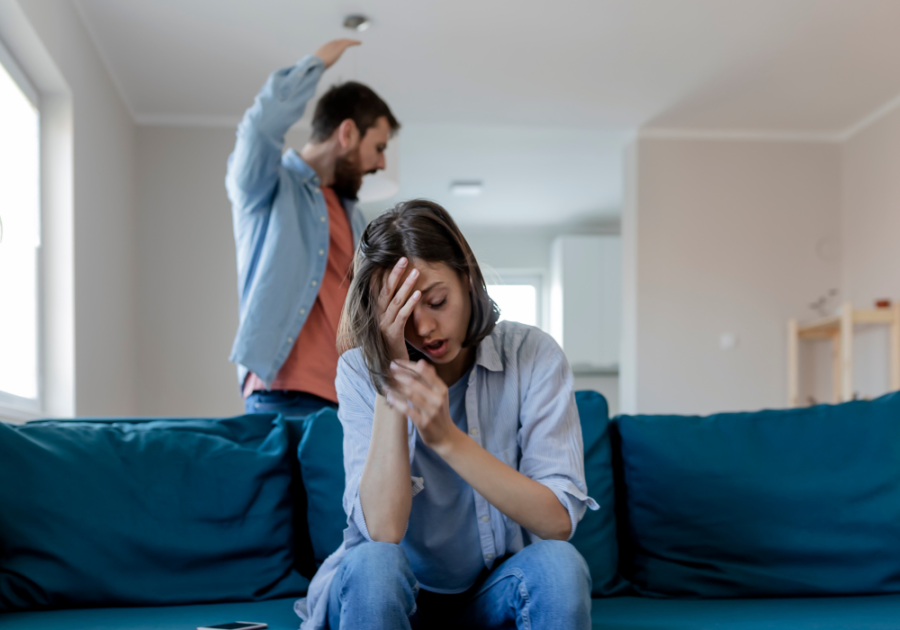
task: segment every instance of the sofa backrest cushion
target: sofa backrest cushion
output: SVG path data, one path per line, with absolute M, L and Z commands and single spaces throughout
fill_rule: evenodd
M 622 585 L 617 575 L 617 552 L 610 442 L 608 432 L 608 410 L 606 400 L 600 394 L 590 391 L 579 391 L 576 395 L 585 447 L 585 467 L 588 492 L 602 507 L 598 512 L 588 511 L 578 527 L 572 542 L 585 558 L 592 573 L 594 596 L 606 595 L 618 591 Z M 344 479 L 342 440 L 342 428 L 335 412 L 329 408 L 305 419 L 306 425 L 298 451 L 303 481 L 308 499 L 307 513 L 309 529 L 316 560 L 319 564 L 341 544 L 347 518 L 342 506 Z
M 577 527 L 571 542 L 586 560 L 592 576 L 592 596 L 605 596 L 619 592 L 623 586 L 618 574 L 618 553 L 615 511 L 615 496 L 612 469 L 608 408 L 606 399 L 597 392 L 585 390 L 576 392 L 576 400 L 580 418 L 584 448 L 585 478 L 589 494 L 601 507 L 596 511 L 587 510 Z
M 0 424 L 0 573 L 0 611 L 93 606 L 160 605 L 268 599 L 304 593 L 309 582 L 293 570 L 289 455 L 283 422 L 278 414 L 259 414 L 219 420 L 97 421 L 40 421 L 18 426 Z
M 791 410 L 720 414 L 707 417 L 671 416 L 621 416 L 617 418 L 633 559 L 635 589 L 646 595 L 731 598 L 742 597 L 851 595 L 900 592 L 900 392 L 869 402 L 861 401 Z
M 317 570 L 308 528 L 306 491 L 302 482 L 299 461 L 296 454 L 306 426 L 306 416 L 283 416 L 288 442 L 286 455 L 290 463 L 293 510 L 294 550 L 294 566 L 299 573 L 311 579 Z
M 343 434 L 341 424 L 334 409 L 326 408 L 305 418 L 303 435 L 297 451 L 304 486 L 307 498 L 306 514 L 314 559 L 317 566 L 339 547 L 343 540 L 343 532 L 347 523 L 347 517 L 342 505 L 342 498 L 345 486 L 343 460 Z

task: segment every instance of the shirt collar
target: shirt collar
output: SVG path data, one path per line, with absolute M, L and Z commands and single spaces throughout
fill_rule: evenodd
M 479 365 L 491 371 L 503 371 L 503 364 L 498 347 L 500 341 L 498 328 L 496 325 L 490 335 L 485 338 L 479 343 L 476 353 L 476 365 Z
M 300 174 L 306 184 L 316 187 L 320 187 L 320 180 L 318 175 L 313 168 L 304 161 L 295 150 L 291 148 L 286 151 L 282 157 L 282 164 L 284 168 L 291 170 Z M 352 212 L 359 201 L 346 198 L 341 198 L 342 205 L 348 212 Z
M 283 167 L 296 172 L 302 176 L 304 182 L 317 187 L 320 186 L 320 180 L 314 169 L 305 162 L 294 149 L 289 149 L 282 155 L 282 163 Z

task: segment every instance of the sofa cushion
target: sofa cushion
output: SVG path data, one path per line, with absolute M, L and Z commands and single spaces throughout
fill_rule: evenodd
M 580 418 L 584 448 L 585 477 L 589 495 L 601 506 L 598 511 L 587 510 L 571 541 L 585 559 L 590 569 L 592 580 L 592 595 L 603 596 L 620 591 L 624 585 L 618 574 L 618 552 L 615 513 L 615 495 L 613 482 L 608 410 L 607 400 L 595 391 L 578 391 L 575 396 Z
M 347 523 L 347 517 L 342 504 L 342 497 L 345 485 L 343 461 L 343 434 L 341 424 L 334 409 L 326 408 L 304 419 L 303 435 L 297 451 L 303 482 L 307 497 L 306 517 L 315 561 L 317 566 L 339 547 L 343 540 L 343 532 Z
M 736 597 L 851 595 L 900 592 L 900 392 L 877 399 L 800 409 L 723 414 L 706 417 L 672 416 L 622 416 L 617 419 L 626 488 L 627 515 L 633 547 L 634 584 L 640 593 L 665 596 Z
M 296 570 L 311 580 L 317 569 L 311 542 L 306 511 L 308 503 L 300 469 L 299 460 L 293 456 L 297 451 L 305 429 L 305 424 L 306 417 L 299 417 L 283 416 L 288 442 L 288 450 L 291 472 L 291 481 L 293 508 L 294 553 L 294 565 Z
M 0 615 L 0 626 L 5 630 L 193 630 L 197 627 L 239 621 L 253 621 L 266 623 L 269 630 L 297 630 L 301 621 L 294 611 L 293 606 L 296 597 L 255 602 L 225 603 L 193 605 L 116 608 L 73 609 L 8 613 Z
M 768 630 L 788 628 L 792 630 L 887 630 L 895 628 L 900 617 L 900 595 L 801 599 L 718 600 L 664 600 L 634 597 L 613 597 L 592 600 L 592 627 L 596 630 L 678 630 L 713 628 L 717 630 Z M 159 607 L 88 609 L 8 613 L 0 615 L 0 626 L 5 630 L 191 630 L 199 626 L 241 620 L 266 622 L 270 630 L 297 630 L 300 620 L 293 611 L 294 598 L 258 602 Z
M 849 630 L 890 630 L 898 627 L 900 616 L 900 595 L 820 598 L 795 598 L 724 600 L 656 599 L 636 597 L 616 597 L 593 600 L 591 614 L 594 629 L 602 630 Z
M 608 430 L 608 407 L 604 397 L 593 391 L 581 391 L 576 394 L 584 441 L 586 478 L 589 494 L 602 506 L 598 512 L 588 511 L 578 526 L 572 542 L 585 558 L 591 571 L 594 595 L 607 595 L 620 590 L 624 586 L 617 573 L 618 558 L 610 444 Z M 302 440 L 298 451 L 303 481 L 308 499 L 307 517 L 316 560 L 319 564 L 341 544 L 347 519 L 342 504 L 344 477 L 342 442 L 342 428 L 335 412 L 330 409 L 326 409 L 307 418 Z
M 219 420 L 101 421 L 41 421 L 18 426 L 0 424 L 0 477 L 8 482 L 0 484 L 0 610 L 85 606 L 152 605 L 264 599 L 304 593 L 308 581 L 293 570 L 289 458 L 284 427 L 280 415 L 262 414 Z

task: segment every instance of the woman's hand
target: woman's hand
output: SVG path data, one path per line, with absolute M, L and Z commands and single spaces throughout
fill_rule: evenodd
M 421 360 L 415 363 L 408 361 L 394 361 L 390 366 L 396 384 L 394 389 L 388 388 L 386 402 L 401 417 L 409 417 L 416 427 L 424 443 L 441 457 L 455 472 L 492 505 L 515 522 L 544 539 L 568 540 L 571 532 L 571 521 L 567 509 L 550 489 L 502 462 L 469 437 L 453 423 L 449 410 L 449 391 L 447 385 L 438 377 L 433 365 Z M 406 425 L 404 421 L 400 438 L 406 439 Z
M 447 386 L 440 378 L 432 365 L 423 360 L 416 362 L 402 360 L 391 363 L 391 371 L 396 383 L 396 390 L 389 389 L 387 393 L 388 404 L 404 416 L 408 416 L 417 428 L 425 444 L 440 454 L 441 447 L 450 444 L 454 438 L 463 435 L 451 418 L 449 410 L 449 391 Z
M 378 297 L 378 311 L 380 315 L 379 325 L 390 349 L 392 360 L 408 361 L 409 357 L 404 334 L 407 319 L 421 296 L 421 292 L 417 290 L 409 296 L 419 276 L 418 270 L 414 269 L 409 273 L 405 281 L 397 288 L 408 265 L 408 260 L 404 257 L 399 260 L 384 282 Z

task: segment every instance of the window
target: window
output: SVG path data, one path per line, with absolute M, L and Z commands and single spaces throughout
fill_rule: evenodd
M 542 326 L 542 278 L 540 274 L 532 274 L 513 271 L 509 272 L 497 272 L 489 274 L 486 282 L 489 295 L 497 304 L 501 312 L 500 321 L 507 320 L 540 327 Z
M 6 51 L 0 46 L 0 175 L 0 406 L 27 412 L 40 412 L 39 346 L 38 341 L 39 319 L 38 292 L 40 243 L 39 116 L 36 94 Z

